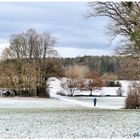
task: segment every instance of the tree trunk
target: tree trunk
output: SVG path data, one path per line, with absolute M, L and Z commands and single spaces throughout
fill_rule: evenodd
M 138 63 L 138 83 L 137 94 L 140 94 L 140 56 L 139 54 Z
M 90 96 L 92 96 L 92 88 L 90 91 Z

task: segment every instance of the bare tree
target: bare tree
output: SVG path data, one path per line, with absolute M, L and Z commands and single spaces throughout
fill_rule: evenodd
M 88 5 L 90 8 L 89 13 L 89 17 L 101 16 L 105 16 L 111 19 L 111 23 L 109 26 L 109 32 L 110 34 L 113 38 L 114 39 L 118 36 L 124 37 L 123 38 L 119 47 L 117 47 L 116 52 L 122 55 L 124 55 L 131 56 L 137 60 L 137 64 L 138 78 L 140 80 L 140 38 L 140 2 L 92 2 Z M 137 92 L 140 93 L 139 89 Z
M 98 73 L 94 71 L 90 71 L 86 76 L 86 78 L 85 78 L 80 81 L 79 88 L 82 90 L 86 90 L 90 91 L 90 96 L 92 96 L 92 92 L 95 90 L 100 90 L 103 86 L 104 85 L 102 79 L 101 81 L 100 77 Z
M 117 48 L 117 51 L 119 54 L 130 55 L 138 58 L 138 70 L 140 71 L 140 44 L 140 16 L 139 18 L 140 12 L 140 3 L 138 2 L 93 2 L 89 3 L 90 10 L 89 13 L 89 17 L 100 16 L 105 16 L 110 18 L 111 19 L 111 23 L 109 26 L 109 31 L 110 35 L 114 38 L 119 35 L 123 36 L 123 39 L 121 44 L 122 45 Z M 140 78 L 140 73 L 139 74 L 139 80 Z
M 4 59 L 9 61 L 14 60 L 16 64 L 15 67 L 17 74 L 19 86 L 19 92 L 23 86 L 27 85 L 27 82 L 29 85 L 27 86 L 33 85 L 36 87 L 36 91 L 39 91 L 36 95 L 42 96 L 47 95 L 46 92 L 46 84 L 47 78 L 45 70 L 46 68 L 46 61 L 45 63 L 46 58 L 56 52 L 54 49 L 54 47 L 56 43 L 56 39 L 53 37 L 48 33 L 39 33 L 34 30 L 34 29 L 30 29 L 25 32 L 19 33 L 12 35 L 10 39 L 10 43 L 9 47 L 5 49 L 3 53 L 3 57 Z M 34 80 L 35 84 L 31 82 L 33 82 Z M 21 83 L 24 82 L 24 84 Z M 25 83 L 26 80 L 26 85 Z
M 137 89 L 140 88 L 140 86 L 138 82 L 133 82 L 135 83 L 131 83 L 131 85 L 129 87 L 128 93 L 125 103 L 126 108 L 129 109 L 135 109 L 140 107 L 140 97 L 138 93 L 137 94 Z
M 80 82 L 83 77 L 84 79 L 89 71 L 88 67 L 82 65 L 78 65 L 74 64 L 75 65 L 70 66 L 65 69 L 65 74 L 68 79 L 66 81 L 63 85 L 63 87 L 67 87 L 69 90 L 72 97 L 74 94 L 75 89 L 78 89 L 79 87 Z

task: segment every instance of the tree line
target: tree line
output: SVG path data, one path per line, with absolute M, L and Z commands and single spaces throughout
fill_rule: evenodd
M 56 55 L 56 50 L 55 52 L 54 47 L 56 43 L 56 39 L 49 33 L 45 32 L 46 33 L 41 33 L 37 32 L 33 29 L 32 29 L 27 30 L 27 31 L 15 34 L 12 35 L 9 42 L 11 44 L 6 48 L 5 48 L 2 54 L 0 64 L 0 69 L 1 73 L 0 78 L 0 83 L 7 87 L 15 89 L 18 94 L 21 95 L 25 88 L 28 93 L 33 93 L 33 88 L 34 90 L 34 95 L 37 96 L 48 96 L 47 91 L 47 86 L 46 82 L 48 78 L 47 73 L 47 71 L 46 58 L 52 55 Z
M 83 65 L 87 66 L 90 70 L 98 72 L 98 74 L 104 78 L 107 77 L 111 80 L 114 76 L 114 80 L 134 80 L 138 79 L 137 74 L 137 60 L 136 60 L 129 56 L 130 57 L 122 56 L 82 56 L 84 57 L 68 58 L 63 58 L 61 59 L 63 66 L 63 67 L 67 67 L 67 66 L 76 64 Z

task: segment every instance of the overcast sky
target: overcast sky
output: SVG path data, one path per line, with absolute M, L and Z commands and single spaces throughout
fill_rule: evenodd
M 110 42 L 107 36 L 106 31 L 108 20 L 104 17 L 100 17 L 89 19 L 86 18 L 87 13 L 88 9 L 86 2 L 33 2 L 22 2 L 18 3 L 16 2 L 8 3 L 4 3 L 0 2 L 0 51 L 7 45 L 11 34 L 20 32 L 25 31 L 30 28 L 33 28 L 39 32 L 49 32 L 57 38 L 57 43 L 56 48 L 59 54 L 63 57 L 72 57 L 88 55 L 112 55 L 113 46 L 114 45 L 110 46 Z

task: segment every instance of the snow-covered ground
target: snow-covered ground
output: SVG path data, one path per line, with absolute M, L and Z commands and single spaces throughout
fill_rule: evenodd
M 57 104 L 56 109 L 42 108 L 6 108 L 7 109 L 0 108 L 0 138 L 139 138 L 140 128 L 139 126 L 140 122 L 139 115 L 140 117 L 140 111 L 136 110 L 108 110 L 81 108 L 78 107 L 66 109 L 65 108 L 57 109 Z M 48 102 L 49 106 L 53 106 L 54 108 L 54 103 Z M 54 102 L 60 103 L 60 99 L 59 101 L 54 100 Z
M 98 108 L 111 109 L 121 109 L 125 107 L 125 98 L 127 97 L 96 97 L 97 101 L 96 107 L 94 108 Z M 79 101 L 90 104 L 93 108 L 94 107 L 93 105 L 93 101 L 94 97 L 73 97 L 72 99 L 78 101 Z M 70 99 L 72 98 L 68 98 Z
M 71 102 L 65 102 L 61 100 L 56 99 L 52 98 L 54 99 L 37 98 L 23 97 L 0 97 L 0 109 L 45 109 L 43 108 L 48 109 L 66 109 L 77 108 L 81 107 L 80 105 L 69 103 Z
M 48 81 L 50 86 L 51 94 L 61 91 L 65 93 L 66 95 L 67 93 L 67 91 L 61 86 L 64 81 L 66 80 L 65 78 L 61 79 L 58 79 L 54 77 L 53 77 L 48 80 L 50 81 Z M 93 95 L 100 95 L 104 96 L 109 95 L 114 95 L 118 94 L 116 92 L 118 89 L 118 87 L 104 87 L 100 90 L 95 90 L 93 91 Z M 123 96 L 126 96 L 128 91 L 128 87 L 130 86 L 133 81 L 121 80 L 118 81 L 121 83 L 123 92 Z M 76 90 L 74 94 L 75 95 L 89 95 L 90 93 L 91 92 L 85 91 Z M 53 89 L 52 91 L 51 89 L 52 87 Z
M 132 110 L 120 109 L 124 107 L 124 103 L 125 97 L 97 97 L 97 106 L 93 108 L 93 97 L 70 97 L 57 95 L 56 93 L 63 90 L 61 86 L 61 80 L 54 78 L 49 80 L 50 86 L 50 96 L 53 97 L 48 99 L 42 98 L 28 98 L 14 97 L 8 98 L 0 97 L 0 138 L 140 138 L 140 126 L 139 128 L 140 120 L 139 118 L 140 114 L 140 110 Z M 112 88 L 109 93 L 105 93 L 104 95 L 114 94 L 115 88 Z M 128 84 L 129 83 L 125 82 L 123 88 L 125 89 Z M 105 90 L 110 91 L 106 89 L 98 91 L 99 93 L 105 91 Z
M 100 90 L 97 90 L 93 91 L 93 95 L 99 95 L 103 97 L 97 97 L 97 104 L 96 108 L 102 108 L 113 109 L 117 109 L 124 108 L 125 106 L 125 100 L 127 93 L 128 87 L 132 81 L 118 81 L 120 82 L 122 86 L 123 94 L 124 97 L 108 97 L 106 96 L 116 95 L 117 93 L 118 87 L 104 87 Z M 68 91 L 67 90 L 62 88 L 62 84 L 65 79 L 58 79 L 54 77 L 49 79 L 50 91 L 50 93 L 51 97 L 68 102 L 70 102 L 74 104 L 76 104 L 87 107 L 93 107 L 93 97 L 72 97 L 62 96 L 57 94 L 58 92 L 62 92 L 66 94 L 67 94 Z M 89 91 L 82 91 L 76 90 L 74 94 L 75 95 L 88 95 L 90 94 Z

